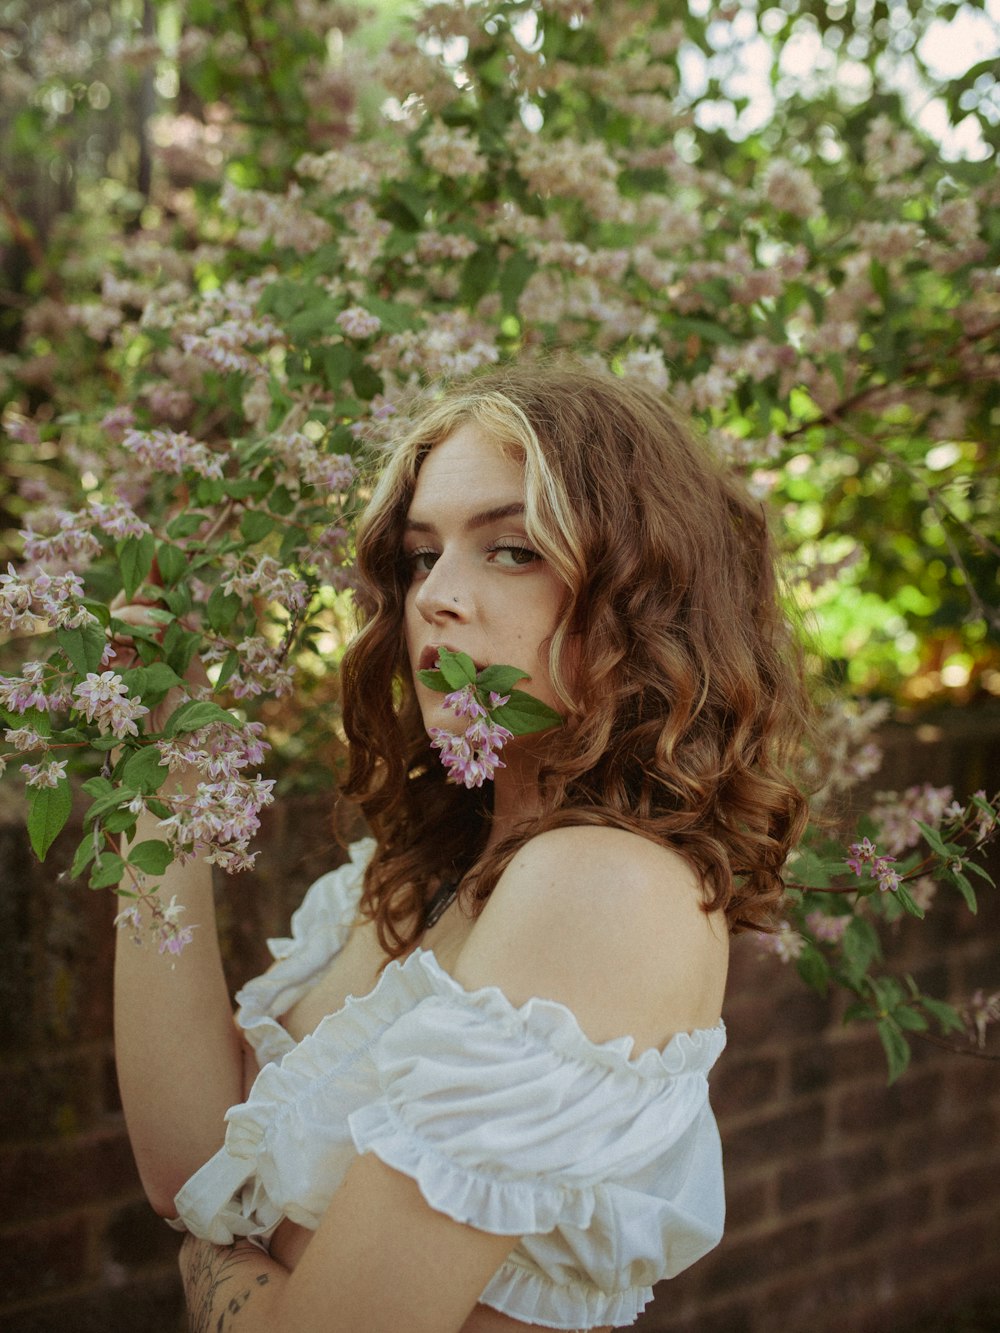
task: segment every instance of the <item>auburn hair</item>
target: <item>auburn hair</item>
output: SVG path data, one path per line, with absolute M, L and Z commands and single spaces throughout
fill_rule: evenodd
M 422 931 L 425 902 L 444 881 L 463 880 L 463 893 L 478 911 L 518 848 L 532 836 L 561 825 L 603 824 L 630 830 L 679 852 L 700 875 L 706 910 L 724 910 L 732 929 L 766 927 L 782 893 L 781 868 L 806 822 L 806 801 L 793 773 L 806 710 L 799 651 L 779 602 L 774 550 L 764 509 L 659 394 L 634 382 L 573 365 L 517 365 L 449 387 L 427 405 L 388 455 L 357 531 L 359 631 L 342 664 L 343 716 L 351 753 L 344 794 L 357 798 L 377 841 L 361 900 L 391 958 L 406 951 Z M 402 639 L 407 577 L 402 533 L 422 461 L 432 448 L 469 422 L 524 465 L 526 534 L 566 587 L 564 606 L 548 646 L 550 678 L 566 713 L 563 726 L 548 733 L 540 780 L 541 812 L 486 852 L 491 793 L 450 784 L 422 724 Z

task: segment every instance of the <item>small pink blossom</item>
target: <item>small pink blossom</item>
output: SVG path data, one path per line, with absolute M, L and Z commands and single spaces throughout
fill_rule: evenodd
M 74 707 L 90 721 L 97 722 L 101 735 L 110 732 L 120 739 L 128 735 L 138 735 L 137 720 L 150 712 L 138 699 L 131 699 L 120 675 L 110 671 L 98 673 L 88 673 L 85 680 L 73 688 Z
M 805 919 L 805 924 L 817 940 L 829 943 L 838 943 L 842 938 L 852 919 L 852 914 L 833 915 L 818 910 L 809 913 Z
M 4 737 L 7 743 L 12 744 L 17 752 L 23 752 L 41 748 L 48 748 L 48 741 L 43 737 L 32 727 L 24 727 L 15 729 L 7 729 Z
M 800 956 L 805 944 L 803 937 L 786 921 L 782 921 L 775 932 L 767 934 L 761 933 L 758 937 L 758 945 L 763 953 L 776 955 L 783 963 L 791 962 Z
M 343 331 L 349 336 L 359 340 L 364 340 L 375 335 L 381 329 L 381 322 L 378 317 L 366 311 L 360 306 L 355 305 L 347 308 L 339 315 L 337 322 Z
M 20 771 L 25 775 L 26 785 L 38 788 L 56 788 L 66 777 L 67 760 L 58 760 L 43 764 L 34 765 L 23 764 Z

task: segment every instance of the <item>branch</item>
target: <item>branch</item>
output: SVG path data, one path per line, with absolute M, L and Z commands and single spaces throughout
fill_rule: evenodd
M 235 7 L 248 47 L 258 63 L 265 91 L 275 122 L 280 125 L 288 122 L 285 110 L 274 83 L 273 75 L 265 49 L 259 40 L 253 26 L 253 19 L 246 0 L 238 0 Z
M 960 1046 L 946 1039 L 927 1032 L 912 1032 L 910 1035 L 955 1054 L 996 1062 L 1000 1061 L 1000 1054 L 987 1052 L 973 1046 Z

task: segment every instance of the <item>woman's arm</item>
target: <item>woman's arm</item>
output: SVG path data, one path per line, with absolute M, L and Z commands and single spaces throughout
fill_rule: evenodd
M 126 1122 L 144 1188 L 154 1209 L 163 1216 L 174 1216 L 173 1197 L 187 1178 L 221 1147 L 225 1131 L 224 1116 L 229 1107 L 242 1100 L 242 1045 L 235 1026 L 218 944 L 210 867 L 199 858 L 185 865 L 171 864 L 161 881 L 158 894 L 165 905 L 174 897 L 184 906 L 183 924 L 195 926 L 192 940 L 180 955 L 160 954 L 149 936 L 137 945 L 127 930 L 117 931 L 114 993 L 116 1063 Z M 155 817 L 144 813 L 140 818 L 133 839 L 157 838 Z M 191 772 L 182 779 L 184 789 L 193 791 L 198 776 Z
M 722 925 L 702 912 L 698 882 L 680 858 L 636 836 L 609 829 L 574 828 L 547 833 L 525 846 L 507 869 L 457 959 L 454 974 L 469 992 L 497 985 L 515 1005 L 539 995 L 568 1004 L 596 1042 L 631 1033 L 640 1048 L 662 1045 L 674 1032 L 716 1022 L 725 975 L 726 941 Z M 181 1255 L 193 1333 L 379 1333 L 401 1328 L 410 1333 L 459 1333 L 491 1279 L 519 1239 L 516 1235 L 495 1235 L 454 1220 L 428 1205 L 417 1182 L 369 1152 L 355 1160 L 292 1273 L 248 1245 L 221 1248 L 189 1240 Z
M 150 934 L 137 946 L 128 930 L 117 931 L 114 989 L 115 1050 L 119 1083 L 128 1129 L 143 1186 L 154 1209 L 163 1216 L 175 1216 L 173 1198 L 183 1183 L 223 1145 L 225 1111 L 243 1099 L 243 1047 L 235 1026 L 218 944 L 210 867 L 199 857 L 182 866 L 175 861 L 160 879 L 157 898 L 166 906 L 174 896 L 183 910 L 181 925 L 194 927 L 193 938 L 180 955 L 158 953 Z M 156 629 L 146 604 L 117 605 L 114 616 L 123 622 Z M 194 795 L 200 777 L 190 769 L 168 778 L 164 794 L 180 787 L 184 795 Z M 129 842 L 160 838 L 156 816 L 143 811 Z M 148 718 L 153 730 L 159 730 L 180 699 L 173 690 Z M 124 666 L 136 656 L 133 642 L 124 634 L 115 640 L 117 658 Z M 206 686 L 209 680 L 196 656 L 187 675 L 195 686 Z
M 392 1329 L 413 1333 L 459 1333 L 486 1285 L 518 1239 L 489 1234 L 451 1220 L 426 1204 L 416 1183 L 368 1153 L 354 1162 L 293 1274 L 248 1242 L 224 1248 L 188 1237 L 179 1256 L 191 1333 L 385 1333 Z

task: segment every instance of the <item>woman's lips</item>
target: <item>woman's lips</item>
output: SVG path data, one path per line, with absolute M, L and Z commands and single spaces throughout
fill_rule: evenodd
M 433 669 L 437 664 L 439 653 L 442 649 L 452 652 L 460 652 L 449 644 L 428 645 L 421 651 L 418 661 L 418 670 L 424 670 Z M 478 672 L 484 669 L 483 664 L 475 662 L 476 671 Z

